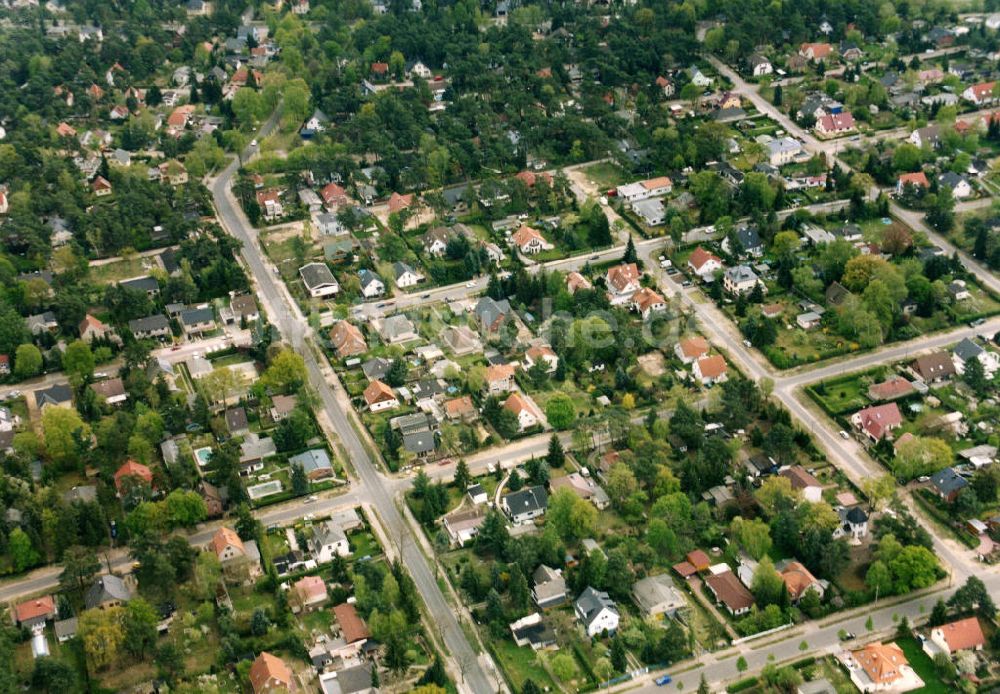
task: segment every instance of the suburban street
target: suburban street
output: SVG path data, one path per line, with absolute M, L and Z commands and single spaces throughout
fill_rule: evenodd
M 484 692 L 497 690 L 496 680 L 487 675 L 486 668 L 470 645 L 456 618 L 454 608 L 448 604 L 437 582 L 437 578 L 397 507 L 384 477 L 379 471 L 349 419 L 350 402 L 329 365 L 321 366 L 310 340 L 308 323 L 264 256 L 254 231 L 231 193 L 230 184 L 240 164 L 234 160 L 212 183 L 211 188 L 216 208 L 223 227 L 243 244 L 243 255 L 257 291 L 271 321 L 304 359 L 311 384 L 317 391 L 324 413 L 332 425 L 358 477 L 353 485 L 358 501 L 370 504 L 377 514 L 385 535 L 398 545 L 385 550 L 400 552 L 402 562 L 409 571 L 424 602 L 430 622 L 437 627 L 462 680 L 461 685 L 471 692 Z M 262 127 L 258 137 L 263 138 L 272 130 L 277 120 L 276 112 Z M 303 507 L 302 515 L 314 511 L 310 508 Z
M 257 234 L 232 194 L 231 183 L 241 163 L 235 159 L 209 184 L 221 225 L 242 244 L 242 255 L 260 303 L 285 340 L 303 357 L 310 382 L 321 402 L 319 418 L 334 435 L 353 472 L 350 485 L 309 503 L 296 499 L 256 513 L 264 525 L 287 525 L 308 515 L 320 515 L 359 506 L 372 510 L 380 536 L 388 539 L 387 554 L 400 556 L 422 597 L 433 632 L 447 647 L 446 656 L 463 692 L 482 693 L 506 689 L 489 656 L 477 654 L 460 625 L 458 607 L 449 603 L 440 585 L 438 570 L 421 549 L 420 530 L 407 522 L 399 508 L 399 497 L 412 483 L 412 476 L 381 473 L 376 455 L 367 444 L 347 393 L 314 341 L 310 325 L 260 245 Z M 695 316 L 703 333 L 749 378 L 773 381 L 772 397 L 788 409 L 799 426 L 810 433 L 829 460 L 855 484 L 887 473 L 856 440 L 842 438 L 836 424 L 813 407 L 802 387 L 827 378 L 909 358 L 954 344 L 963 338 L 1000 331 L 1000 316 L 974 328 L 964 326 L 846 357 L 786 371 L 776 371 L 757 350 L 747 347 L 736 325 L 695 288 L 685 288 L 659 267 L 658 256 L 668 242 L 666 238 L 640 239 L 633 240 L 639 256 L 665 296 L 678 297 L 681 305 Z M 1000 591 L 1000 569 L 982 566 L 973 552 L 925 523 L 933 538 L 935 554 L 951 569 L 947 584 L 902 600 L 793 627 L 784 632 L 681 663 L 674 680 L 688 690 L 696 689 L 702 673 L 712 687 L 744 675 L 735 668 L 738 654 L 746 659 L 751 674 L 771 661 L 780 662 L 802 658 L 804 649 L 813 655 L 836 652 L 843 647 L 838 634 L 843 629 L 865 637 L 868 617 L 875 623 L 872 634 L 889 629 L 904 615 L 914 622 L 929 613 L 933 603 L 973 575 L 981 576 L 991 591 Z M 486 288 L 486 276 L 475 280 L 354 306 L 353 318 L 363 320 L 441 302 L 473 300 Z M 709 58 L 717 70 L 733 83 L 733 91 L 780 124 L 791 135 L 803 141 L 810 152 L 823 154 L 849 169 L 836 155 L 844 141 L 819 141 L 760 96 L 757 89 L 715 58 Z M 547 452 L 549 432 L 476 453 L 466 459 L 473 474 L 483 474 L 491 463 L 507 468 Z M 0 584 L 0 600 L 5 602 L 57 588 L 60 566 L 47 566 L 13 582 Z M 622 258 L 624 245 L 537 265 L 534 269 L 569 271 Z M 174 363 L 239 342 L 239 335 L 159 349 L 154 354 Z M 891 204 L 892 213 L 951 255 L 956 247 L 924 224 L 923 215 Z M 967 254 L 957 251 L 962 261 L 983 285 L 1000 293 L 1000 280 Z M 567 168 L 573 191 L 582 201 L 598 195 L 579 166 Z M 127 572 L 132 562 L 125 550 L 118 549 L 101 556 L 113 571 Z M 221 523 L 205 523 L 187 537 L 193 546 L 205 545 Z M 23 392 L 66 381 L 62 374 L 51 374 L 16 386 Z M 616 687 L 657 692 L 651 674 Z M 453 476 L 455 463 L 426 467 L 431 479 L 442 480 Z M 688 231 L 688 240 L 708 240 L 714 230 L 704 227 Z M 844 207 L 844 200 L 806 208 L 814 212 L 830 212 Z M 264 138 L 277 124 L 277 112 L 263 124 L 257 138 Z M 601 205 L 613 229 L 620 218 L 610 205 Z M 919 518 L 920 513 L 905 492 L 901 496 Z M 571 445 L 571 431 L 559 434 L 565 445 Z M 100 367 L 109 374 L 117 373 L 116 363 Z M 240 158 L 246 162 L 256 151 L 252 146 Z M 629 224 L 622 224 L 623 241 L 629 236 Z M 898 137 L 902 132 L 889 131 L 884 137 Z M 0 389 L 0 398 L 15 388 Z

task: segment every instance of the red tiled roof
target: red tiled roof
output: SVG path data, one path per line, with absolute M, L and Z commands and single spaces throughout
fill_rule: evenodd
M 690 255 L 688 263 L 698 272 L 706 262 L 713 260 L 721 264 L 721 259 L 712 253 L 705 250 L 700 246 Z
M 333 608 L 334 615 L 341 629 L 344 640 L 350 643 L 352 643 L 366 639 L 370 637 L 370 632 L 352 604 L 344 603 L 338 605 Z
M 273 690 L 273 680 L 279 683 L 290 691 L 294 690 L 295 686 L 291 670 L 283 660 L 267 652 L 262 652 L 253 662 L 249 672 L 249 678 L 255 694 Z
M 684 356 L 690 359 L 696 359 L 706 354 L 709 350 L 709 345 L 706 339 L 701 336 L 695 336 L 690 338 L 686 338 L 679 341 L 680 349 Z
M 52 595 L 48 595 L 42 597 L 26 601 L 19 604 L 15 607 L 16 620 L 18 624 L 44 617 L 48 618 L 55 615 L 56 611 L 55 601 Z
M 904 186 L 908 184 L 928 188 L 930 185 L 928 180 L 924 172 L 920 171 L 920 172 L 901 174 L 899 177 L 898 182 L 900 186 Z
M 218 529 L 211 540 L 211 546 L 214 552 L 219 555 L 229 546 L 234 546 L 244 552 L 246 551 L 242 540 L 234 530 L 223 526 Z
M 136 477 L 151 485 L 153 477 L 151 470 L 146 466 L 129 458 L 116 472 L 114 477 L 116 489 L 120 490 L 123 480 L 128 477 Z
M 949 650 L 953 653 L 958 651 L 982 647 L 985 643 L 985 638 L 979 621 L 975 616 L 953 622 L 937 627 L 948 646 Z

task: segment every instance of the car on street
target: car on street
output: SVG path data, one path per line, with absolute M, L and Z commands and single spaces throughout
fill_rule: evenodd
M 839 435 L 845 440 L 849 440 L 850 436 L 848 432 L 844 430 L 840 430 L 842 431 L 839 431 Z
M 917 478 L 917 482 L 921 483 L 925 483 L 930 481 L 930 477 L 926 475 L 922 475 Z
M 12 390 L 7 395 L 8 399 L 15 399 L 20 397 L 22 393 L 18 390 Z
M 847 641 L 856 638 L 856 635 L 852 632 L 841 631 L 840 636 L 841 641 Z
M 302 502 L 305 504 L 312 503 L 316 501 L 317 501 L 318 497 L 315 495 L 310 495 Z
M 474 281 L 469 281 L 466 285 L 467 288 L 473 288 L 476 286 L 476 282 Z
M 591 256 L 590 260 L 597 260 L 599 259 L 599 255 L 595 255 Z
M 428 299 L 432 296 L 428 293 L 426 293 L 420 296 L 421 299 Z
M 257 139 L 253 139 L 250 144 L 250 145 L 252 148 L 256 148 L 258 146 L 258 142 Z
M 664 686 L 672 682 L 672 677 L 669 675 L 662 675 L 656 678 L 653 682 L 658 686 Z
M 751 344 L 750 340 L 743 340 L 743 344 L 745 347 L 750 348 L 752 347 L 752 342 Z
M 682 287 L 688 287 L 692 286 L 692 284 L 690 280 L 684 280 L 682 283 Z

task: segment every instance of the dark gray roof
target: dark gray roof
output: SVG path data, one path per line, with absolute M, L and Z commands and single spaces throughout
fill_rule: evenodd
M 337 284 L 335 279 L 328 266 L 324 263 L 310 263 L 300 268 L 299 273 L 305 284 L 309 289 L 328 284 Z
M 169 329 L 169 321 L 163 314 L 157 314 L 129 321 L 129 330 L 134 333 L 155 331 L 165 329 Z
M 376 357 L 365 362 L 362 366 L 362 371 L 369 380 L 382 379 L 386 376 L 392 364 L 392 360 L 387 359 L 383 357 Z
M 214 313 L 212 308 L 207 307 L 205 308 L 197 308 L 184 310 L 180 314 L 180 320 L 183 325 L 196 325 L 201 323 L 214 321 Z
M 512 514 L 517 515 L 543 510 L 547 508 L 548 496 L 544 487 L 540 486 L 533 486 L 514 492 L 509 493 L 503 497 Z
M 360 287 L 363 289 L 374 282 L 382 283 L 381 278 L 375 273 L 367 269 L 361 269 L 359 272 Z
M 853 524 L 859 524 L 867 522 L 868 517 L 864 510 L 857 506 L 856 506 L 847 511 L 846 516 L 845 515 L 847 521 Z
M 599 616 L 603 609 L 607 609 L 618 615 L 618 610 L 616 605 L 606 592 L 596 590 L 588 585 L 574 603 L 575 609 L 581 614 L 588 625 Z
M 510 303 L 506 300 L 497 301 L 490 297 L 482 297 L 478 302 L 475 308 L 475 313 L 481 322 L 487 325 L 491 325 L 498 319 L 510 313 Z
M 967 486 L 968 482 L 963 477 L 959 476 L 952 467 L 948 467 L 936 473 L 931 478 L 931 484 L 942 494 L 947 496 L 962 489 Z
M 150 292 L 159 291 L 159 286 L 158 282 L 154 277 L 148 276 L 144 276 L 119 282 L 119 286 L 132 290 L 146 292 Z
M 246 411 L 243 407 L 228 408 L 225 412 L 225 418 L 227 429 L 230 433 L 247 430 L 249 427 Z
M 320 470 L 332 470 L 332 465 L 328 454 L 325 449 L 313 449 L 289 458 L 288 462 L 292 466 L 301 466 L 307 474 Z
M 420 454 L 432 452 L 435 448 L 435 437 L 432 431 L 423 431 L 403 435 L 403 446 L 409 453 Z
M 52 386 L 35 391 L 36 402 L 40 406 L 44 404 L 57 404 L 68 403 L 72 401 L 72 390 L 68 384 L 54 384 Z
M 88 610 L 110 601 L 127 602 L 131 597 L 131 592 L 120 577 L 110 574 L 106 574 L 95 579 L 85 596 L 85 605 Z
M 985 351 L 984 349 L 969 338 L 965 338 L 954 348 L 954 355 L 964 362 L 977 357 Z

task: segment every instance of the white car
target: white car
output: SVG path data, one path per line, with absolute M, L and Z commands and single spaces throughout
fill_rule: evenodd
M 840 430 L 842 431 L 839 431 L 839 435 L 845 440 L 849 440 L 850 436 L 848 432 L 844 430 Z
M 474 281 L 469 281 L 466 285 L 467 288 L 475 288 L 476 286 L 476 282 Z
M 256 148 L 258 146 L 258 142 L 257 139 L 253 139 L 250 144 L 250 145 L 252 148 Z

